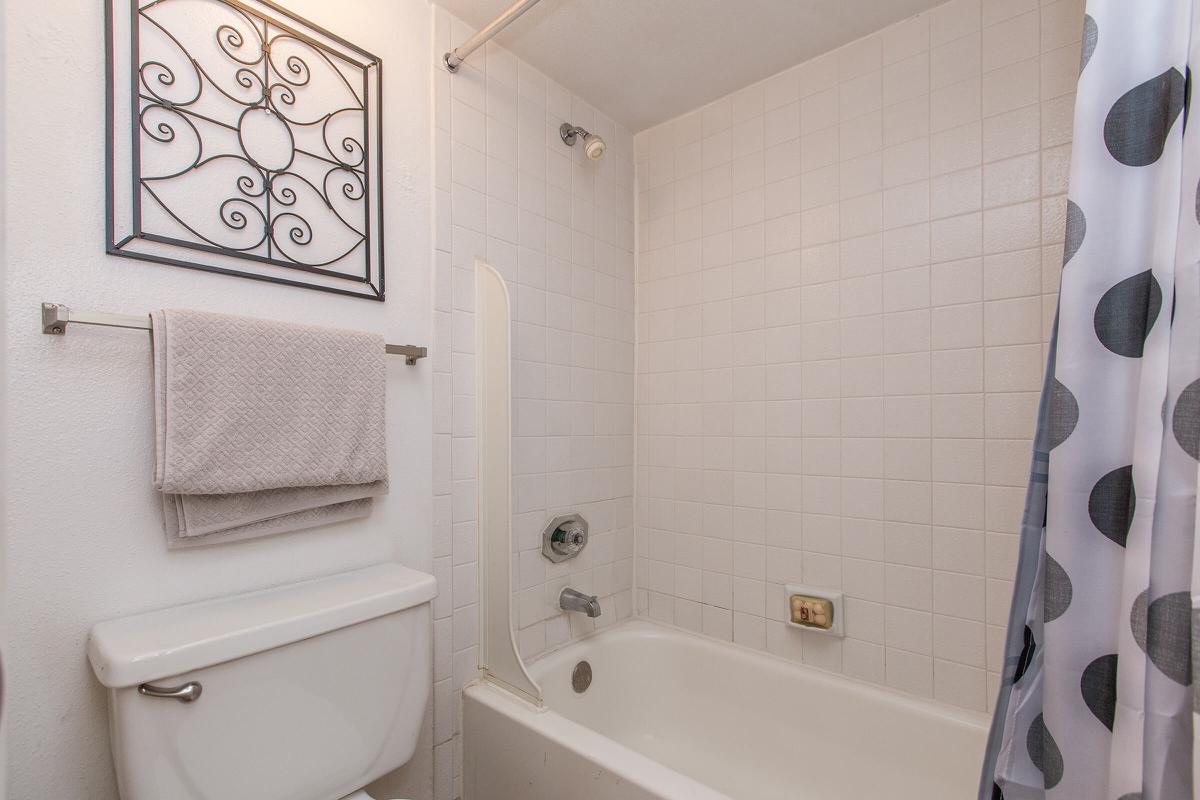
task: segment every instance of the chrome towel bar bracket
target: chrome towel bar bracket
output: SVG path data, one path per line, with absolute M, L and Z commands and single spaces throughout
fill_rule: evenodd
M 63 304 L 49 303 L 43 302 L 41 307 L 42 333 L 50 335 L 65 335 L 69 324 L 78 324 L 141 330 L 151 330 L 150 315 L 131 315 L 89 311 L 74 310 Z M 427 348 L 422 346 L 385 344 L 385 352 L 390 355 L 404 355 L 406 365 L 413 366 L 420 359 L 428 356 Z

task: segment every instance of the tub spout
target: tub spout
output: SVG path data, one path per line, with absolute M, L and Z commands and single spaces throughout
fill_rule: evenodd
M 561 593 L 559 599 L 560 608 L 567 611 L 586 613 L 589 618 L 595 618 L 601 616 L 601 608 L 597 597 L 586 595 L 571 588 L 564 588 Z

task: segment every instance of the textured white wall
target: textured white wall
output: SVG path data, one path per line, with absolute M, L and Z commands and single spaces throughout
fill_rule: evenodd
M 424 0 L 288 0 L 289 8 L 384 57 L 387 304 L 105 256 L 104 251 L 104 59 L 103 2 L 6 2 L 4 56 L 7 189 L 5 233 L 8 365 L 5 385 L 8 440 L 3 455 L 9 479 L 4 509 L 10 570 L 4 581 L 8 613 L 9 788 L 11 797 L 116 799 L 103 695 L 84 656 L 85 636 L 93 622 L 140 611 L 288 582 L 390 560 L 431 569 L 431 364 L 409 367 L 393 358 L 387 384 L 391 492 L 369 520 L 246 543 L 180 552 L 166 551 L 159 507 L 150 483 L 153 460 L 149 340 L 145 333 L 79 328 L 60 339 L 41 335 L 36 310 L 43 299 L 108 311 L 139 313 L 158 307 L 178 306 L 380 331 L 392 342 L 425 344 L 430 340 L 430 8 Z M 404 782 L 411 797 L 427 797 L 429 774 Z

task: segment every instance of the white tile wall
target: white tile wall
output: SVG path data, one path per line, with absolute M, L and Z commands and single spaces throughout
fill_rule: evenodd
M 638 612 L 713 636 L 964 707 L 986 709 L 997 682 L 1041 372 L 1058 283 L 1082 0 L 955 0 L 636 136 L 638 189 L 638 426 L 636 595 Z M 844 641 L 785 627 L 784 581 L 839 587 L 847 595 Z
M 434 566 L 441 592 L 434 606 L 434 676 L 435 798 L 443 800 L 461 796 L 460 688 L 476 675 L 478 634 L 473 260 L 484 259 L 504 275 L 512 296 L 514 614 L 521 653 L 530 657 L 593 629 L 591 621 L 556 611 L 556 596 L 564 585 L 600 595 L 605 625 L 632 616 L 634 444 L 634 181 L 632 136 L 588 104 L 498 46 L 471 56 L 455 76 L 435 68 L 435 328 L 432 355 L 434 373 Z M 578 559 L 554 566 L 540 556 L 542 526 L 554 515 L 572 508 L 590 520 L 590 545 Z M 610 148 L 602 162 L 591 162 L 561 142 L 557 127 L 568 120 L 604 136 Z M 441 54 L 473 32 L 435 5 L 433 53 Z

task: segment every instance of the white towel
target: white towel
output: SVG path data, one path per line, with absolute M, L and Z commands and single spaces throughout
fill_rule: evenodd
M 188 546 L 264 536 L 369 514 L 373 498 L 388 491 L 384 425 L 385 385 L 384 342 L 378 335 L 192 311 L 168 310 L 153 313 L 156 462 L 155 487 L 163 493 L 165 523 L 170 547 Z

